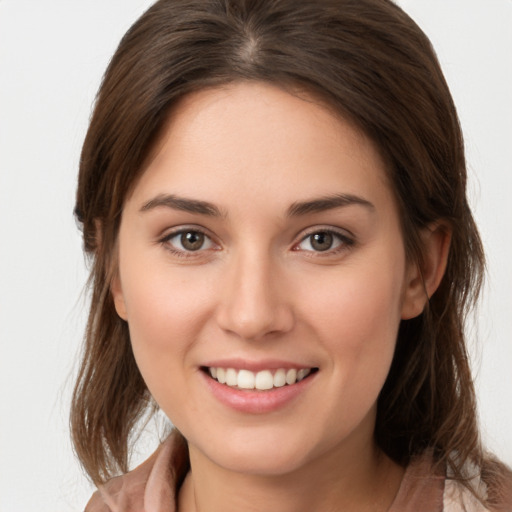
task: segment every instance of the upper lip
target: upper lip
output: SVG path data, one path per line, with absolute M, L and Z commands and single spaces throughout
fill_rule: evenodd
M 314 368 L 314 365 L 297 362 L 273 359 L 254 361 L 236 358 L 232 358 L 230 359 L 221 359 L 208 361 L 201 365 L 203 367 L 212 368 L 233 368 L 239 370 L 248 370 L 254 372 L 265 370 L 290 369 L 303 369 Z

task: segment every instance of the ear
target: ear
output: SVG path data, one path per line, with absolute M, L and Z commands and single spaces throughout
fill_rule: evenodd
M 438 288 L 446 269 L 451 238 L 451 229 L 447 223 L 437 222 L 424 229 L 421 233 L 423 262 L 411 262 L 407 270 L 401 315 L 402 319 L 414 318 L 422 313 L 427 302 Z
M 127 314 L 126 307 L 120 279 L 118 271 L 116 274 L 112 280 L 110 287 L 110 290 L 113 298 L 116 311 L 120 318 L 127 321 Z
M 110 292 L 113 298 L 116 311 L 120 318 L 126 321 L 127 319 L 126 308 L 118 268 L 116 271 L 117 264 L 116 257 L 110 257 L 107 266 L 107 276 L 114 274 L 114 276 L 111 280 L 110 287 Z M 95 229 L 95 239 L 96 251 L 100 251 L 101 249 L 103 234 L 103 226 L 100 219 L 94 219 Z

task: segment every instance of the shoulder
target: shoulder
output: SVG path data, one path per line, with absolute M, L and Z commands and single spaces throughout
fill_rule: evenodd
M 92 496 L 86 506 L 84 512 L 111 512 L 111 510 L 105 502 L 102 497 L 99 491 L 96 491 Z
M 128 473 L 111 479 L 104 484 L 99 486 L 97 491 L 93 495 L 85 508 L 85 512 L 139 512 L 143 510 L 151 510 L 157 512 L 174 512 L 176 475 L 175 460 L 181 457 L 182 446 L 176 435 L 171 435 L 144 463 Z
M 443 512 L 444 473 L 440 471 L 433 463 L 431 452 L 427 452 L 414 458 L 407 467 L 395 500 L 389 512 Z
M 449 471 L 447 471 L 439 464 L 434 463 L 432 453 L 428 451 L 413 459 L 407 468 L 396 498 L 389 512 L 416 512 L 420 510 L 424 512 L 512 512 L 512 503 L 509 499 L 499 500 L 502 504 L 500 508 L 487 508 L 476 496 L 480 497 L 485 501 L 488 497 L 488 489 L 481 477 L 481 471 L 475 465 L 466 464 L 463 469 L 463 476 L 467 478 L 468 486 L 453 478 Z M 471 493 L 470 488 L 474 490 L 475 494 Z
M 482 504 L 466 486 L 455 480 L 447 478 L 445 481 L 445 485 L 443 497 L 444 512 L 492 512 Z M 472 487 L 482 496 L 485 497 L 487 493 L 486 492 L 485 486 L 478 476 L 471 480 Z
M 444 512 L 512 512 L 512 471 L 496 459 L 487 459 L 481 467 L 471 463 L 466 463 L 461 472 L 468 485 L 463 484 L 447 475 L 444 493 Z
M 153 469 L 154 463 L 151 457 L 140 466 L 127 474 L 117 477 L 111 479 L 104 484 L 99 486 L 98 490 L 93 494 L 85 509 L 85 512 L 132 512 L 144 510 L 144 498 L 146 486 Z

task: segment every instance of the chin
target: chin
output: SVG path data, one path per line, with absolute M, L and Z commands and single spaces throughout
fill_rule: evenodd
M 277 476 L 290 474 L 298 470 L 314 457 L 317 450 L 313 443 L 309 443 L 300 435 L 291 437 L 289 431 L 286 436 L 281 432 L 265 432 L 263 436 L 253 432 L 247 432 L 242 430 L 238 435 L 232 431 L 228 439 L 224 437 L 216 442 L 212 438 L 206 446 L 199 445 L 191 448 L 205 455 L 215 465 L 228 471 L 250 475 L 269 476 Z
M 247 450 L 241 453 L 239 452 L 233 453 L 231 450 L 218 460 L 217 464 L 232 472 L 258 476 L 283 476 L 295 472 L 305 465 L 305 459 L 296 452 L 290 453 L 272 449 L 260 450 L 259 448 L 256 450 Z

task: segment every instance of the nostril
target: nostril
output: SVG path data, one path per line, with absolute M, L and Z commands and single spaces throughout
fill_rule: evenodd
M 218 324 L 224 331 L 235 335 L 242 339 L 249 341 L 256 341 L 278 336 L 291 330 L 294 322 L 291 311 L 287 311 L 285 306 L 269 304 L 252 305 L 246 304 L 237 304 L 225 309 L 224 311 L 219 312 L 217 319 Z

